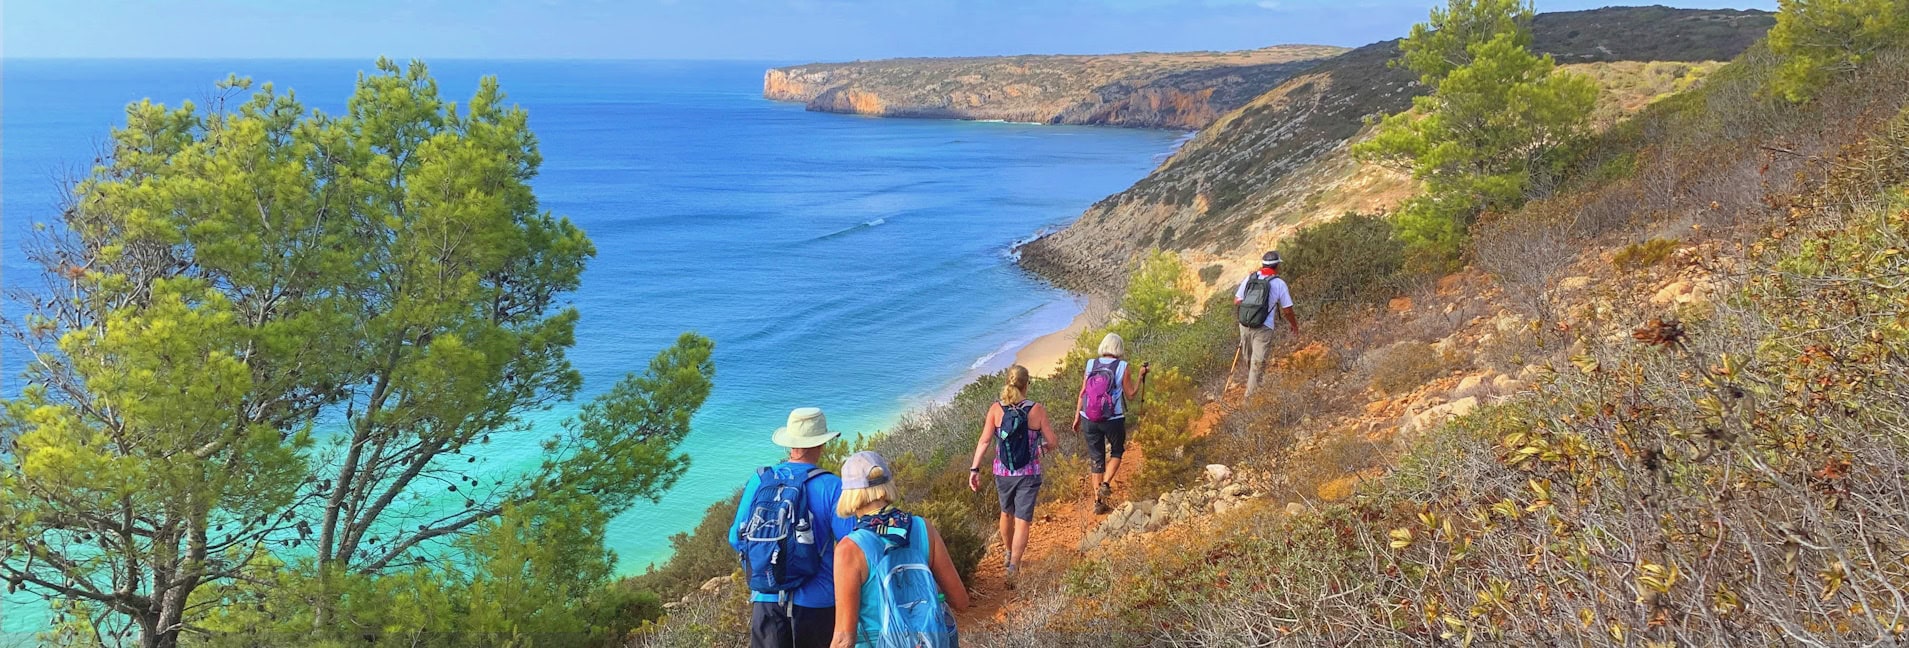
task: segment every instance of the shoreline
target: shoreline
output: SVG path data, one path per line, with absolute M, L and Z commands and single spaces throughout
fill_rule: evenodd
M 1013 363 L 1027 368 L 1032 377 L 1043 378 L 1055 375 L 1069 352 L 1073 350 L 1079 335 L 1087 329 L 1093 312 L 1097 310 L 1091 302 L 1077 314 L 1064 328 L 1041 335 L 1015 351 Z

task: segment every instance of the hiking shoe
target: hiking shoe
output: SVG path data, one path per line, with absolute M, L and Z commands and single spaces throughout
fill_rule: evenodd
M 1004 583 L 1006 589 L 1011 591 L 1016 589 L 1018 577 L 1018 566 L 1010 563 L 1007 567 Z
M 1094 512 L 1095 515 L 1105 515 L 1111 512 L 1112 508 L 1108 506 L 1105 500 L 1097 497 L 1095 501 Z
M 1099 486 L 1098 493 L 1098 498 L 1103 499 L 1103 500 L 1112 496 L 1112 490 L 1110 482 L 1104 482 Z

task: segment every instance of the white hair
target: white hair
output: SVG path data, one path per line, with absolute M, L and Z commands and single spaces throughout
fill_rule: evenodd
M 1105 356 L 1124 357 L 1124 345 L 1123 340 L 1117 333 L 1108 333 L 1102 340 L 1099 345 L 1098 350 L 1099 354 Z

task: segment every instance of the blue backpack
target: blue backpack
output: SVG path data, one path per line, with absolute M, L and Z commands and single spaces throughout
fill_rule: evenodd
M 759 485 L 752 500 L 745 504 L 751 512 L 740 532 L 742 564 L 750 590 L 765 593 L 786 593 L 798 588 L 822 571 L 824 552 L 832 549 L 832 539 L 817 539 L 817 529 L 828 534 L 830 527 L 827 521 L 815 520 L 806 502 L 806 482 L 828 472 L 817 467 L 800 476 L 788 476 L 769 467 L 758 469 Z
M 871 529 L 859 529 L 848 536 L 862 551 L 868 563 L 869 579 L 862 592 L 861 624 L 857 628 L 857 645 L 881 648 L 956 648 L 959 642 L 954 617 L 942 599 L 939 587 L 928 564 L 928 535 L 924 521 L 916 515 L 909 526 L 908 534 L 915 538 L 904 546 L 894 546 Z

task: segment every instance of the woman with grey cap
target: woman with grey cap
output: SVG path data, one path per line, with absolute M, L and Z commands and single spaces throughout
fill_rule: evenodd
M 965 610 L 970 600 L 939 531 L 927 520 L 897 508 L 902 496 L 887 462 L 878 452 L 862 451 L 848 457 L 840 470 L 843 490 L 837 505 L 837 515 L 854 520 L 854 529 L 834 548 L 835 615 L 833 648 L 902 646 L 932 648 L 953 648 L 958 642 L 952 610 Z

